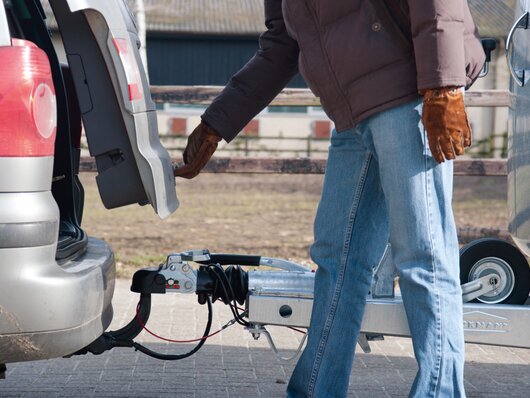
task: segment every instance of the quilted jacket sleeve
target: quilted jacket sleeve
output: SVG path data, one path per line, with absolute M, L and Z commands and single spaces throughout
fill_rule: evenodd
M 207 109 L 202 116 L 203 121 L 218 132 L 227 142 L 231 141 L 253 117 L 266 107 L 294 76 L 298 70 L 298 57 L 299 49 L 296 41 L 288 35 L 282 13 L 282 0 L 265 0 L 265 22 L 267 29 L 260 37 L 258 50 L 252 59 L 238 72 L 232 77 L 222 92 Z
M 466 26 L 466 15 L 469 11 L 466 0 L 407 0 L 409 7 L 414 48 L 418 76 L 417 80 L 418 90 L 448 86 L 465 86 L 470 83 L 466 76 L 466 61 L 465 34 L 477 34 L 472 22 L 467 22 L 473 26 Z

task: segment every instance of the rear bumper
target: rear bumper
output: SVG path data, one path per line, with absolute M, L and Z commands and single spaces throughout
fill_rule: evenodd
M 112 321 L 112 308 L 111 303 L 115 282 L 115 264 L 112 250 L 105 242 L 89 238 L 88 249 L 84 255 L 61 266 L 55 263 L 55 245 L 27 248 L 0 249 L 0 348 L 0 363 L 4 363 L 52 358 L 70 354 L 84 347 L 99 337 Z

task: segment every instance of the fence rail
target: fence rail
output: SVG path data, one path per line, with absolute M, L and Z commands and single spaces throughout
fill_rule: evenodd
M 214 157 L 203 171 L 209 173 L 272 174 L 276 173 L 289 174 L 324 174 L 326 159 L 297 158 L 267 158 L 233 157 L 228 158 Z M 153 100 L 158 103 L 209 105 L 222 90 L 222 86 L 151 86 L 150 89 Z M 507 176 L 507 161 L 503 159 L 460 159 L 454 161 L 454 174 L 464 176 Z M 467 92 L 465 98 L 466 106 L 473 107 L 508 107 L 513 105 L 513 99 L 508 90 L 476 90 Z M 320 106 L 320 101 L 307 89 L 285 89 L 272 101 L 271 106 Z M 94 159 L 89 157 L 82 157 L 79 171 L 86 172 L 96 172 L 96 165 Z M 179 164 L 182 160 L 174 157 L 173 162 Z
M 249 156 L 256 153 L 269 153 L 271 156 L 281 154 L 297 154 L 298 157 L 305 156 L 309 158 L 315 154 L 327 154 L 329 138 L 316 138 L 310 135 L 306 136 L 261 136 L 239 135 L 230 144 L 223 147 L 222 152 L 235 153 L 235 156 Z M 159 136 L 163 144 L 170 153 L 180 152 L 181 154 L 185 148 L 187 141 L 187 136 L 182 136 L 167 134 L 161 134 Z M 299 144 L 295 147 L 273 147 L 261 146 L 264 142 L 271 141 L 282 143 L 289 142 Z
M 234 157 L 226 158 L 218 157 L 210 160 L 203 172 L 210 173 L 254 174 L 324 174 L 326 159 L 297 158 L 264 158 Z M 507 161 L 504 159 L 456 159 L 454 162 L 454 175 L 463 176 L 507 176 Z M 82 157 L 80 164 L 80 172 L 97 172 L 94 158 L 88 157 Z M 182 158 L 173 158 L 173 161 L 176 165 L 182 163 Z
M 186 104 L 203 105 L 209 105 L 218 94 L 222 91 L 222 87 L 218 86 L 151 86 L 151 96 L 156 103 Z M 513 100 L 508 90 L 475 90 L 466 92 L 465 99 L 466 106 L 475 107 L 500 107 L 512 106 Z M 269 104 L 272 106 L 320 106 L 320 100 L 311 93 L 310 89 L 285 89 Z

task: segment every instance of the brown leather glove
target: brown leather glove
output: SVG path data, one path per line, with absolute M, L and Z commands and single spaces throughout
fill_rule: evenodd
M 218 144 L 221 139 L 220 135 L 214 130 L 208 126 L 202 121 L 188 137 L 187 145 L 183 153 L 183 157 L 185 165 L 174 170 L 174 175 L 177 177 L 181 177 L 189 179 L 193 178 L 199 174 L 200 172 L 208 162 L 217 148 Z
M 465 148 L 471 146 L 471 129 L 468 120 L 464 104 L 463 94 L 460 88 L 454 88 L 449 87 L 445 88 L 429 89 L 422 92 L 424 99 L 422 121 L 427 133 L 430 149 L 434 158 L 438 163 L 442 163 L 446 159 L 453 159 L 458 155 L 462 155 Z

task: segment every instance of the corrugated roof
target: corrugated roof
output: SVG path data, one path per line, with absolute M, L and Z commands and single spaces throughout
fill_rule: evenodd
M 514 21 L 514 16 L 515 0 L 469 0 L 470 8 L 476 24 L 482 37 L 506 38 L 511 27 Z
M 186 33 L 256 35 L 264 31 L 263 0 L 144 0 L 146 15 L 147 30 L 153 32 Z M 470 7 L 481 35 L 500 39 L 505 38 L 513 22 L 515 0 L 469 0 Z M 41 0 L 50 18 L 50 26 L 56 26 L 47 0 Z M 132 10 L 135 11 L 135 0 L 128 0 Z
M 256 35 L 264 31 L 264 0 L 144 0 L 147 30 L 153 32 L 185 33 L 196 34 L 221 34 Z M 41 0 L 47 16 L 49 25 L 52 29 L 57 27 L 48 0 Z M 135 12 L 135 0 L 128 0 L 131 10 Z
M 144 0 L 147 18 L 147 29 L 153 31 L 181 32 L 192 33 L 216 33 L 255 34 L 264 30 L 264 0 Z M 134 0 L 129 0 L 134 12 Z

